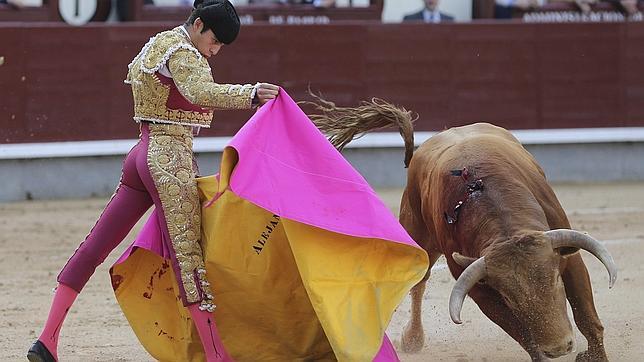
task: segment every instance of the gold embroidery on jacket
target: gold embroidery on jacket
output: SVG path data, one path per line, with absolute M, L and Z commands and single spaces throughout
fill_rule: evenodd
M 199 242 L 201 234 L 201 211 L 193 166 L 192 140 L 192 128 L 176 125 L 165 125 L 149 124 L 149 142 L 147 160 L 148 166 L 160 198 L 168 230 L 180 270 L 180 278 L 186 294 L 186 299 L 189 303 L 200 302 L 209 310 L 214 309 L 212 302 L 213 296 L 205 277 L 205 267 L 202 250 Z
M 243 85 L 233 84 L 218 84 L 214 82 L 209 64 L 205 58 L 201 56 L 197 56 L 191 51 L 184 49 L 178 49 L 168 61 L 168 66 L 175 82 L 182 95 L 192 103 L 205 107 L 220 109 L 247 109 L 251 108 L 251 96 L 255 85 L 247 84 Z
M 162 32 L 151 38 L 128 66 L 129 70 L 125 82 L 131 84 L 134 98 L 134 119 L 138 121 L 151 121 L 157 123 L 165 123 L 209 127 L 213 116 L 212 108 L 227 109 L 250 109 L 252 98 L 254 94 L 254 86 L 249 84 L 241 85 L 220 84 L 214 83 L 210 66 L 207 61 L 192 44 L 179 27 L 172 30 Z M 169 110 L 166 105 L 169 94 L 169 86 L 161 84 L 155 73 L 166 64 L 170 70 L 173 80 L 179 91 L 189 102 L 207 109 L 202 112 L 186 110 Z

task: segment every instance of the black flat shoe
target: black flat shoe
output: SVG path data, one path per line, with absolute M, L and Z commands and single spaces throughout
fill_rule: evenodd
M 31 362 L 56 362 L 56 360 L 46 347 L 41 341 L 37 340 L 32 346 L 29 350 L 27 354 L 27 359 Z

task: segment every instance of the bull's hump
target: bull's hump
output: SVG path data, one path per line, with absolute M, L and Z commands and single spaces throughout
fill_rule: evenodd
M 502 140 L 509 141 L 513 143 L 518 143 L 518 140 L 507 130 L 489 123 L 476 123 L 474 124 L 451 128 L 440 133 L 431 138 L 430 141 L 434 138 L 437 143 L 445 143 L 445 145 L 454 144 L 459 144 L 463 142 L 471 142 L 481 137 L 498 137 Z

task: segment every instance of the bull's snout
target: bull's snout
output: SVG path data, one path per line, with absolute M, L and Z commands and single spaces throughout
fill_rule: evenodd
M 549 358 L 556 358 L 568 354 L 572 352 L 574 348 L 574 340 L 571 338 L 564 343 L 560 345 L 552 347 L 543 347 L 542 352 Z

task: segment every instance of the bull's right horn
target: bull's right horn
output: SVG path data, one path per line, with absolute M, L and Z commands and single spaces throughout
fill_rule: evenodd
M 573 247 L 583 249 L 591 253 L 601 261 L 609 272 L 609 288 L 612 288 L 617 278 L 617 267 L 611 255 L 608 251 L 599 241 L 588 235 L 575 230 L 563 229 L 558 229 L 545 232 L 544 234 L 551 242 L 553 250 L 563 247 Z
M 466 268 L 461 274 L 457 280 L 450 295 L 449 304 L 449 311 L 452 321 L 457 324 L 461 324 L 460 314 L 465 297 L 471 288 L 480 280 L 487 276 L 485 257 L 480 257 Z

